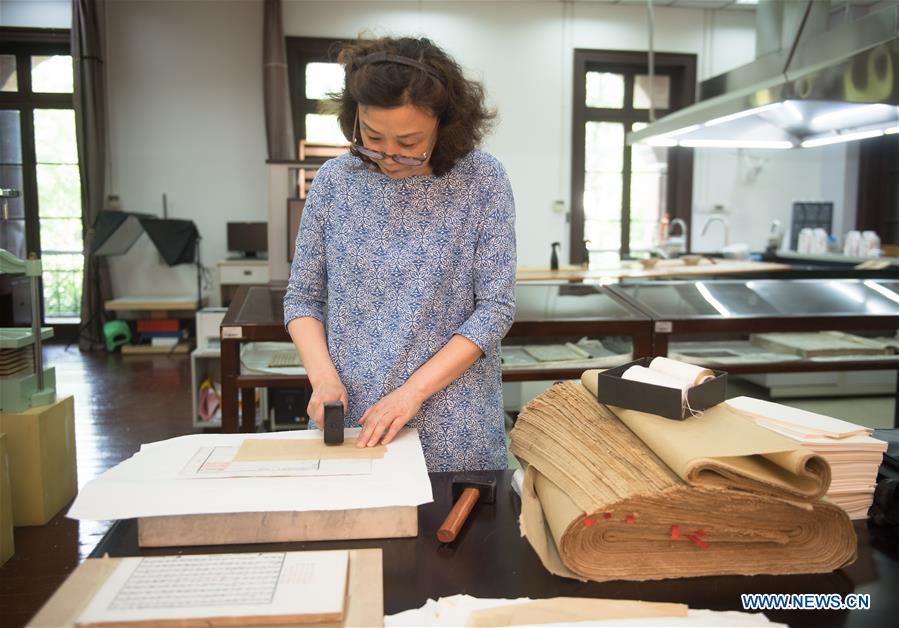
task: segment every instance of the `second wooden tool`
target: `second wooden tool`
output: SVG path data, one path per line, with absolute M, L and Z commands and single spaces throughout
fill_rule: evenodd
M 438 540 L 444 543 L 449 543 L 455 540 L 471 511 L 476 503 L 493 503 L 495 500 L 496 482 L 494 478 L 468 475 L 463 475 L 452 479 L 452 491 L 454 506 L 438 530 L 437 535 Z

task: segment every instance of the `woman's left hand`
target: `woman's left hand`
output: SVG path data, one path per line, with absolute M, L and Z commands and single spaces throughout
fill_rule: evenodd
M 402 427 L 416 415 L 423 402 L 422 398 L 407 384 L 398 388 L 384 397 L 366 410 L 360 420 L 363 428 L 357 440 L 357 447 L 375 446 L 380 442 L 386 445 L 391 442 Z

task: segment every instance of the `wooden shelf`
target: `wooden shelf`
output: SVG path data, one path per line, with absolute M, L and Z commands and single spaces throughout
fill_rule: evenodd
M 132 311 L 136 310 L 157 311 L 194 311 L 198 309 L 198 303 L 196 297 L 123 297 L 106 301 L 103 308 L 108 311 Z M 205 304 L 205 297 L 203 301 Z

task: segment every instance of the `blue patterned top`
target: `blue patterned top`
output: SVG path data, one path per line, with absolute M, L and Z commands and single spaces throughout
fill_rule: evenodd
M 429 471 L 484 470 L 507 467 L 499 344 L 513 322 L 516 255 L 513 194 L 503 166 L 490 154 L 474 149 L 442 177 L 430 175 L 393 179 L 366 166 L 351 153 L 325 162 L 313 181 L 302 215 L 284 307 L 284 323 L 301 316 L 312 316 L 324 322 L 331 359 L 348 393 L 347 427 L 356 426 L 365 410 L 404 382 L 457 333 L 477 344 L 485 354 L 458 379 L 426 401 L 408 425 L 418 428 Z

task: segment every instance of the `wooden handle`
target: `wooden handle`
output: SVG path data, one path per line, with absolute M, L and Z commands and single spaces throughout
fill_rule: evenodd
M 438 540 L 444 543 L 450 543 L 455 539 L 465 522 L 468 516 L 479 497 L 480 492 L 478 488 L 470 487 L 465 489 L 438 530 L 437 535 Z

